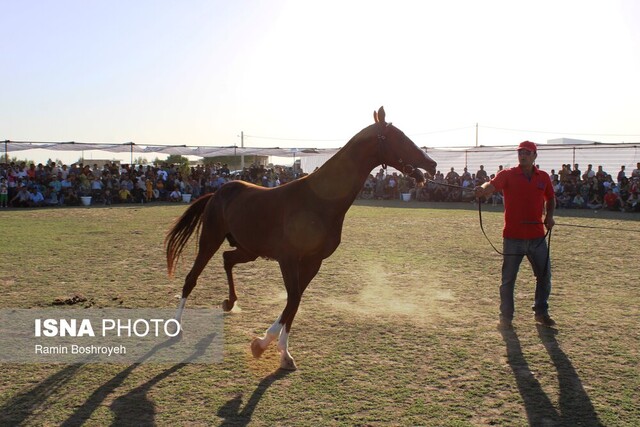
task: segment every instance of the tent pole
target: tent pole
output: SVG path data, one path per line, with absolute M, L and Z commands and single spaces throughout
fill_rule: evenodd
M 240 169 L 243 170 L 244 170 L 245 166 L 244 151 L 243 149 L 243 153 L 241 155 L 241 160 Z M 244 148 L 244 138 L 243 131 L 241 131 L 241 148 Z

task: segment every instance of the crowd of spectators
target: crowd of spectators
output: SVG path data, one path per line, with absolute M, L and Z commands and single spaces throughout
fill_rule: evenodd
M 371 199 L 397 199 L 402 194 L 410 194 L 411 199 L 422 201 L 449 202 L 469 202 L 474 201 L 475 197 L 472 190 L 476 186 L 488 181 L 496 175 L 489 175 L 481 164 L 479 170 L 472 175 L 465 166 L 462 174 L 458 174 L 453 166 L 446 175 L 438 171 L 433 178 L 422 185 L 418 184 L 414 178 L 402 174 L 394 173 L 388 174 L 382 169 L 375 175 L 370 175 L 366 181 L 360 198 Z M 501 196 L 497 195 L 491 202 L 495 204 L 501 203 Z
M 561 209 L 602 209 L 625 212 L 640 212 L 640 162 L 628 177 L 624 166 L 622 166 L 615 179 L 600 166 L 595 171 L 590 163 L 583 174 L 577 165 L 562 165 L 559 172 L 551 169 L 550 174 L 557 200 L 557 207 Z M 466 167 L 460 175 L 452 166 L 446 175 L 438 170 L 435 176 L 424 185 L 417 185 L 415 179 L 397 173 L 385 174 L 382 169 L 375 175 L 369 176 L 361 193 L 361 198 L 370 199 L 398 199 L 401 193 L 411 194 L 411 198 L 420 201 L 451 202 L 475 202 L 474 191 L 467 191 L 491 179 L 503 169 L 501 165 L 494 174 L 489 175 L 482 165 L 475 173 L 470 173 Z M 494 205 L 502 204 L 502 195 L 495 192 L 487 202 Z
M 575 209 L 603 209 L 626 212 L 640 212 L 639 194 L 640 186 L 640 162 L 628 177 L 624 164 L 617 173 L 615 180 L 612 175 L 603 170 L 603 166 L 598 166 L 596 171 L 590 163 L 584 173 L 579 168 L 579 164 L 574 164 L 572 169 L 570 164 L 563 165 L 558 172 L 552 170 L 550 174 L 552 179 L 557 200 L 558 208 Z
M 256 165 L 236 171 L 230 171 L 227 165 L 218 163 L 210 166 L 200 165 L 192 167 L 165 163 L 157 165 L 120 165 L 114 162 L 106 163 L 103 167 L 75 164 L 69 167 L 51 162 L 39 165 L 13 162 L 8 164 L 0 164 L 0 207 L 79 206 L 81 197 L 91 196 L 92 204 L 133 203 L 147 203 L 157 201 L 179 202 L 183 200 L 182 194 L 190 194 L 193 200 L 204 194 L 214 192 L 229 180 L 242 180 L 266 187 L 276 187 L 304 175 L 301 171 L 279 166 L 268 168 Z M 627 212 L 640 212 L 640 162 L 628 177 L 623 165 L 615 179 L 600 166 L 594 171 L 591 164 L 583 174 L 578 166 L 563 165 L 558 172 L 551 170 L 550 175 L 554 186 L 558 209 L 604 209 Z M 460 175 L 452 166 L 446 175 L 438 171 L 434 177 L 421 185 L 417 184 L 415 179 L 398 172 L 389 173 L 382 169 L 368 177 L 360 194 L 362 199 L 399 199 L 402 194 L 409 194 L 411 198 L 420 201 L 445 202 L 474 202 L 475 198 L 473 188 L 493 178 L 496 174 L 489 174 L 482 166 L 473 174 L 465 167 Z M 487 202 L 495 205 L 503 203 L 500 193 L 495 193 Z M 500 173 L 501 165 L 495 173 Z
M 230 171 L 227 165 L 218 163 L 211 166 L 200 165 L 192 167 L 164 163 L 159 165 L 120 165 L 114 162 L 107 163 L 102 167 L 86 165 L 80 163 L 69 166 L 50 162 L 39 165 L 13 162 L 8 164 L 0 164 L 0 207 L 9 207 L 74 206 L 80 204 L 82 197 L 91 196 L 91 204 L 111 205 L 117 203 L 147 203 L 157 201 L 180 202 L 183 194 L 190 194 L 194 199 L 204 194 L 214 192 L 227 181 L 240 179 L 267 187 L 275 187 L 296 178 L 299 174 L 295 174 L 292 168 L 279 167 L 269 168 L 254 165 L 241 171 Z

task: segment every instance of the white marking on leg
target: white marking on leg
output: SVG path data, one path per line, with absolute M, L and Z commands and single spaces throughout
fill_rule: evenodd
M 266 334 L 267 335 L 272 335 L 274 338 L 279 336 L 281 332 L 283 325 L 280 321 L 281 320 L 281 316 L 279 316 L 275 322 L 267 329 Z
M 175 318 L 182 327 L 182 316 L 186 303 L 186 298 L 181 298 L 176 314 Z
M 294 360 L 288 350 L 288 338 L 289 334 L 284 327 L 281 332 L 278 343 L 278 349 L 281 355 L 280 360 L 280 368 L 287 370 L 296 370 L 297 368 Z
M 283 328 L 280 334 L 279 340 L 278 343 L 278 349 L 280 352 L 284 352 L 288 354 L 288 338 L 289 334 L 286 330 L 286 328 Z
M 283 326 L 280 322 L 281 316 L 279 316 L 275 322 L 267 329 L 263 338 L 259 339 L 260 348 L 265 349 L 273 341 L 281 335 L 281 331 Z

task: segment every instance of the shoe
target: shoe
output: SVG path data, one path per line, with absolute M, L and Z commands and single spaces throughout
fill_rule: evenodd
M 541 314 L 543 315 L 536 314 L 534 317 L 536 322 L 544 326 L 551 327 L 555 326 L 556 322 L 547 314 Z
M 500 316 L 498 325 L 498 329 L 501 330 L 509 330 L 513 329 L 512 320 L 513 319 L 509 319 L 502 316 Z

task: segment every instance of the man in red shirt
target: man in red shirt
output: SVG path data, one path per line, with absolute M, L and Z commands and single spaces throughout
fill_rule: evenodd
M 519 267 L 524 256 L 529 260 L 536 278 L 535 303 L 533 307 L 536 321 L 545 326 L 555 326 L 555 321 L 548 315 L 548 300 L 551 289 L 551 274 L 549 254 L 545 238 L 545 228 L 551 230 L 555 224 L 554 218 L 555 202 L 554 190 L 549 175 L 545 172 L 535 167 L 535 161 L 537 157 L 537 145 L 527 140 L 518 145 L 518 166 L 503 170 L 490 181 L 475 188 L 476 197 L 486 197 L 497 191 L 503 192 L 505 210 L 504 215 L 502 280 L 500 288 L 500 328 L 511 329 L 514 312 L 514 289 Z

